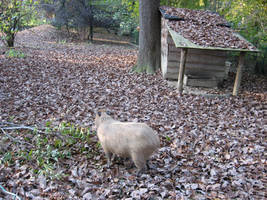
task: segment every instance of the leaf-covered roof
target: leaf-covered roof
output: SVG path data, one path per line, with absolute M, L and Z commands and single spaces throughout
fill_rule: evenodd
M 226 20 L 217 13 L 205 10 L 192 10 L 184 8 L 177 8 L 162 6 L 160 10 L 163 16 L 167 21 L 167 25 L 171 35 L 177 47 L 197 48 L 206 49 L 236 50 L 239 51 L 258 51 L 256 47 L 234 31 L 230 26 Z

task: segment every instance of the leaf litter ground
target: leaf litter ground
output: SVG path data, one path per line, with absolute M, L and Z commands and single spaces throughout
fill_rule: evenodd
M 266 198 L 266 131 L 266 118 L 266 79 L 244 73 L 240 97 L 214 98 L 185 94 L 181 95 L 163 80 L 159 71 L 156 75 L 134 74 L 130 69 L 136 63 L 137 55 L 136 49 L 123 45 L 88 43 L 76 43 L 61 32 L 49 26 L 42 26 L 18 34 L 16 51 L 24 52 L 25 58 L 17 58 L 0 55 L 0 107 L 1 147 L 0 184 L 9 191 L 16 193 L 24 199 L 262 199 Z M 135 176 L 135 168 L 130 169 L 116 160 L 110 170 L 105 167 L 106 161 L 95 134 L 92 130 L 95 109 L 105 108 L 113 112 L 114 117 L 122 121 L 136 120 L 146 123 L 158 132 L 161 140 L 161 149 L 151 157 L 150 164 L 153 168 L 139 178 Z M 64 121 L 90 131 L 89 137 L 83 138 L 84 134 L 70 135 L 71 131 L 62 134 L 64 130 L 73 129 L 72 125 L 61 128 Z M 8 128 L 24 124 L 30 127 L 38 127 L 38 130 Z M 0 199 L 10 199 L 8 195 L 0 191 Z M 70 137 L 76 137 L 75 142 L 66 141 Z M 231 83 L 234 76 L 230 76 Z M 47 148 L 53 148 L 50 152 Z

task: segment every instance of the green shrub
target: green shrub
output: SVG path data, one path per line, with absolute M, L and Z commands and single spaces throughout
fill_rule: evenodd
M 11 58 L 25 58 L 25 54 L 22 52 L 17 50 L 11 49 L 9 50 L 4 54 L 8 57 Z

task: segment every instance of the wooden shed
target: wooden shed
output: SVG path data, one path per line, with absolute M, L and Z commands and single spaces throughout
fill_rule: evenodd
M 160 9 L 162 16 L 161 47 L 161 67 L 163 78 L 170 80 L 179 80 L 181 89 L 183 84 L 194 86 L 214 87 L 218 85 L 218 83 L 227 78 L 229 67 L 226 63 L 227 55 L 227 51 L 252 52 L 258 52 L 258 50 L 250 43 L 232 30 L 226 20 L 214 12 L 201 10 L 191 10 L 187 9 L 162 6 Z M 244 53 L 240 53 L 242 58 L 244 57 Z

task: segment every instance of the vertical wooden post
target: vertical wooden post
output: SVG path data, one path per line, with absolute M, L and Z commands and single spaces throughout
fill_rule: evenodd
M 183 82 L 184 76 L 185 66 L 187 53 L 187 49 L 186 48 L 182 48 L 181 51 L 180 65 L 178 77 L 178 90 L 181 94 L 183 90 Z
M 238 95 L 240 85 L 242 77 L 242 70 L 244 65 L 244 61 L 245 55 L 246 52 L 240 52 L 239 58 L 237 71 L 236 75 L 235 80 L 233 91 L 233 95 L 235 96 Z

